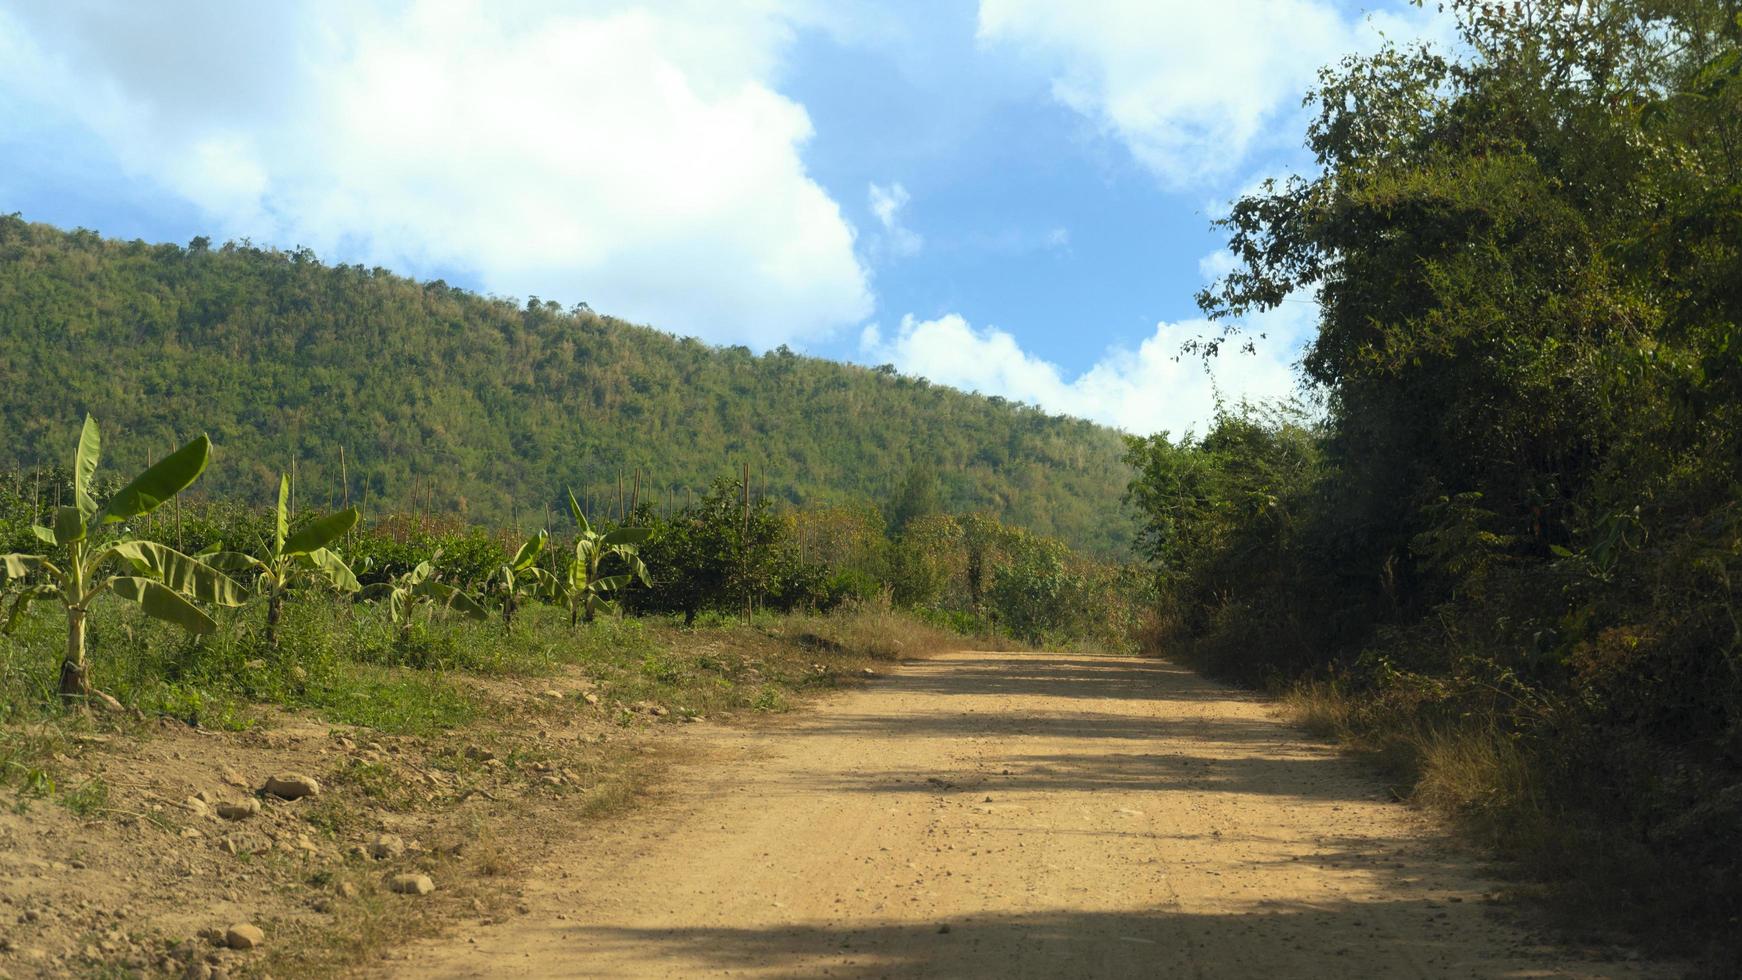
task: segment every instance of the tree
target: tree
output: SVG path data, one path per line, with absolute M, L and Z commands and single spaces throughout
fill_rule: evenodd
M 593 622 L 599 610 L 617 615 L 621 609 L 611 596 L 638 581 L 645 585 L 652 584 L 647 569 L 638 553 L 639 546 L 649 538 L 651 531 L 644 527 L 621 527 L 602 533 L 593 529 L 573 493 L 568 491 L 567 501 L 578 531 L 573 554 L 555 578 L 554 585 L 557 595 L 569 607 L 571 627 L 579 621 Z M 623 570 L 605 575 L 604 570 L 613 566 Z
M 360 586 L 351 568 L 330 546 L 353 528 L 359 519 L 357 510 L 349 508 L 311 522 L 294 533 L 290 531 L 290 477 L 281 475 L 274 520 L 274 532 L 270 546 L 262 544 L 263 558 L 238 552 L 216 553 L 207 558 L 214 566 L 229 571 L 245 571 L 254 573 L 260 591 L 267 596 L 266 642 L 269 647 L 276 649 L 285 599 L 292 589 L 305 582 L 316 582 L 341 593 L 358 592 Z
M 891 530 L 899 536 L 912 522 L 943 512 L 936 469 L 924 463 L 914 463 L 908 468 L 889 509 Z
M 549 592 L 554 584 L 554 576 L 537 565 L 549 538 L 548 531 L 540 530 L 537 534 L 525 541 L 510 560 L 500 565 L 492 578 L 492 583 L 501 600 L 501 615 L 504 631 L 512 631 L 513 617 L 524 597 Z
M 371 601 L 386 601 L 391 621 L 400 626 L 402 639 L 409 638 L 418 608 L 428 607 L 443 610 L 456 610 L 474 620 L 488 619 L 488 612 L 478 601 L 461 589 L 440 581 L 437 566 L 442 554 L 439 548 L 433 556 L 387 582 L 369 586 L 363 590 L 363 597 Z
M 51 557 L 17 553 L 0 556 L 0 584 L 21 584 L 5 627 L 10 632 L 31 602 L 54 600 L 63 606 L 67 619 L 66 647 L 58 684 L 63 699 L 84 699 L 92 695 L 85 655 L 88 617 L 94 602 L 106 592 L 138 604 L 143 612 L 194 633 L 211 633 L 217 624 L 194 603 L 232 606 L 240 604 L 244 591 L 218 570 L 163 544 L 129 537 L 129 522 L 149 514 L 192 484 L 207 466 L 211 441 L 203 434 L 156 463 L 99 505 L 93 495 L 101 442 L 97 423 L 87 414 L 74 456 L 73 473 L 74 504 L 58 507 L 53 527 L 34 526 L 33 533 L 53 550 Z

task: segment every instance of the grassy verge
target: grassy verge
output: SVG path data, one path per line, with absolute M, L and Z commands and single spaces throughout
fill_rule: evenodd
M 1336 739 L 1375 762 L 1390 780 L 1396 796 L 1446 817 L 1464 836 L 1507 859 L 1512 869 L 1514 893 L 1547 922 L 1574 939 L 1605 945 L 1642 943 L 1655 955 L 1701 964 L 1694 975 L 1718 977 L 1742 954 L 1742 930 L 1733 916 L 1729 931 L 1713 932 L 1701 924 L 1713 918 L 1705 897 L 1722 893 L 1701 883 L 1724 864 L 1715 858 L 1709 866 L 1666 858 L 1661 844 L 1638 832 L 1618 802 L 1634 790 L 1609 783 L 1601 759 L 1629 751 L 1628 745 L 1582 745 L 1576 724 L 1557 722 L 1557 708 L 1546 704 L 1531 705 L 1532 724 L 1484 711 L 1444 711 L 1444 692 L 1417 690 L 1404 681 L 1378 690 L 1353 690 L 1334 682 L 1308 679 L 1282 687 L 1279 697 L 1288 717 L 1316 733 Z M 1707 849 L 1722 854 L 1734 841 L 1712 838 Z M 1707 821 L 1710 814 L 1688 813 L 1691 827 Z M 1675 772 L 1666 766 L 1663 778 L 1673 780 Z
M 49 915 L 48 909 L 84 909 L 76 879 L 29 886 L 16 897 L 46 910 L 41 922 L 0 923 L 0 951 L 27 950 L 46 973 L 169 969 L 200 957 L 237 974 L 307 975 L 339 971 L 460 916 L 512 915 L 517 878 L 573 830 L 574 819 L 608 815 L 633 805 L 645 784 L 672 755 L 659 730 L 688 721 L 788 710 L 816 694 L 855 683 L 878 664 L 973 643 L 874 603 L 819 616 L 759 616 L 753 621 L 604 620 L 572 629 L 560 610 L 528 608 L 510 634 L 496 622 L 431 621 L 404 633 L 365 607 L 319 602 L 290 607 L 278 649 L 262 643 L 252 609 L 226 619 L 218 633 L 196 641 L 115 605 L 98 611 L 90 643 L 94 681 L 126 705 L 125 713 L 65 711 L 52 694 L 59 620 L 38 611 L 0 646 L 0 803 L 21 857 L 104 873 L 120 885 L 108 901 L 127 907 L 127 936 L 104 949 L 87 938 L 119 932 L 101 910 Z M 324 785 L 320 798 L 285 807 L 266 797 L 260 815 L 238 824 L 199 814 L 186 799 L 201 794 L 215 801 L 253 796 L 264 773 L 305 769 Z M 245 913 L 273 937 L 262 953 L 232 954 L 197 934 Z M 413 903 L 385 888 L 388 871 L 425 872 L 441 883 L 437 893 Z M 418 843 L 388 863 L 360 856 L 360 848 L 385 831 Z M 218 894 L 188 889 L 199 882 L 217 882 Z

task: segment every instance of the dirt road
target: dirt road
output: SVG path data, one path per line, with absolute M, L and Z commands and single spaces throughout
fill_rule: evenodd
M 880 977 L 1629 977 L 1657 975 L 1641 964 L 1588 960 L 1529 940 L 1486 899 L 1497 887 L 1471 858 L 1453 852 L 1420 816 L 1391 801 L 1370 772 L 1272 717 L 1264 703 L 1162 662 L 1084 655 L 963 653 L 905 666 L 896 675 L 767 731 L 691 728 L 701 760 L 681 771 L 651 809 L 580 835 L 529 887 L 524 914 L 494 925 L 472 924 L 410 951 L 394 967 L 405 976 L 649 977 L 698 975 Z

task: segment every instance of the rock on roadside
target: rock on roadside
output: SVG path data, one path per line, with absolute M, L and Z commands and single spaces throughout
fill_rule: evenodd
M 222 802 L 217 805 L 218 814 L 225 819 L 232 820 L 242 820 L 258 814 L 261 808 L 260 803 L 254 799 L 250 798 L 237 802 Z
M 393 875 L 389 880 L 389 887 L 394 893 L 417 895 L 425 895 L 435 891 L 435 886 L 432 879 L 428 875 L 409 873 Z
M 266 781 L 263 792 L 287 800 L 293 800 L 320 795 L 320 784 L 311 777 L 297 773 L 280 773 L 272 776 Z
M 225 943 L 230 949 L 243 950 L 253 949 L 262 945 L 265 940 L 264 932 L 258 927 L 249 923 L 238 923 L 230 926 L 225 932 Z
M 405 853 L 406 845 L 400 837 L 393 834 L 383 833 L 375 836 L 367 845 L 367 852 L 370 857 L 377 860 L 383 860 L 398 857 Z

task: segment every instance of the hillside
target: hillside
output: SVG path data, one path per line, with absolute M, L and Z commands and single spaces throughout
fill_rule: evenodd
M 0 223 L 0 469 L 60 461 L 85 410 L 102 419 L 109 457 L 123 470 L 203 429 L 221 453 L 202 483 L 203 492 L 263 499 L 293 459 L 309 499 L 352 498 L 377 511 L 414 504 L 483 521 L 532 522 L 565 484 L 592 498 L 615 497 L 618 474 L 644 473 L 644 498 L 701 487 L 749 462 L 767 493 L 793 503 L 889 502 L 911 466 L 935 468 L 944 507 L 979 510 L 1099 553 L 1125 552 L 1133 530 L 1120 501 L 1127 478 L 1121 436 L 1111 429 L 881 371 L 776 351 L 758 357 L 742 347 L 720 348 L 535 298 L 521 304 L 358 266 L 328 266 L 306 251 L 286 253 L 242 243 L 173 245 L 108 240 L 88 230 L 66 232 L 12 215 Z

